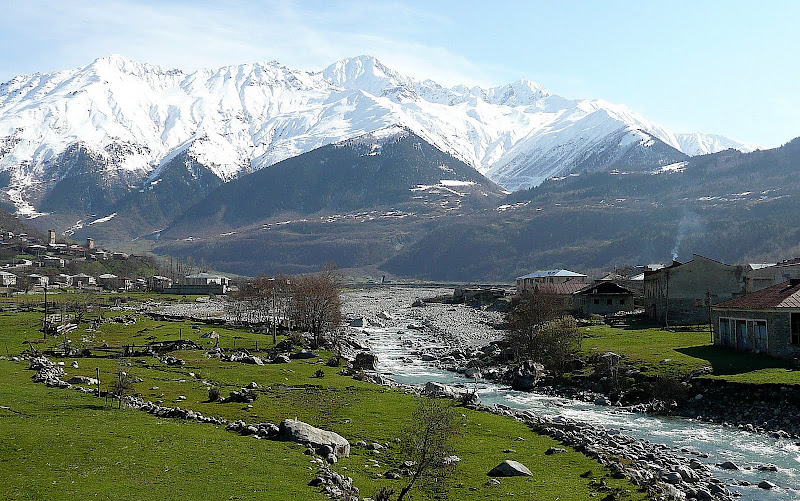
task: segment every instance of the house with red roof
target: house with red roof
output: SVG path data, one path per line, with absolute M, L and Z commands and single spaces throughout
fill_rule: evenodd
M 712 319 L 715 345 L 762 353 L 784 358 L 800 358 L 800 279 L 791 279 L 782 283 L 739 297 L 712 306 Z

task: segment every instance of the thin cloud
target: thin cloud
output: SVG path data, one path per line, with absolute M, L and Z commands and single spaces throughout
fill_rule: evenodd
M 291 2 L 242 3 L 233 1 L 209 3 L 169 2 L 149 3 L 113 0 L 99 5 L 93 2 L 81 2 L 69 5 L 54 1 L 36 2 L 30 7 L 11 9 L 6 17 L 5 28 L 21 22 L 28 26 L 27 35 L 38 46 L 52 46 L 52 60 L 50 68 L 37 67 L 35 71 L 49 71 L 88 64 L 97 57 L 117 53 L 145 62 L 190 70 L 256 61 L 277 60 L 290 67 L 319 71 L 337 59 L 364 54 L 374 55 L 393 68 L 416 78 L 429 78 L 445 85 L 458 83 L 485 84 L 491 80 L 488 73 L 466 57 L 439 46 L 433 46 L 419 41 L 431 25 L 448 25 L 449 20 L 397 3 L 355 2 L 311 7 Z M 15 65 L 0 65 L 12 70 Z M 14 75 L 5 74 L 3 81 Z

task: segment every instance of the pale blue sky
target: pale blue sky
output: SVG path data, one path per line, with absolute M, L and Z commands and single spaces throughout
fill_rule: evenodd
M 773 147 L 800 135 L 800 37 L 797 23 L 800 18 L 800 1 L 713 1 L 625 2 L 608 0 L 531 2 L 437 1 L 382 2 L 377 0 L 333 1 L 136 1 L 0 0 L 0 82 L 22 73 L 45 72 L 82 66 L 98 57 L 118 53 L 137 60 L 188 70 L 247 62 L 277 60 L 291 67 L 317 71 L 339 58 L 372 53 L 389 66 L 417 78 L 431 78 L 445 84 L 501 84 L 525 77 L 564 97 L 592 97 L 625 104 L 648 119 L 678 132 L 707 131 Z

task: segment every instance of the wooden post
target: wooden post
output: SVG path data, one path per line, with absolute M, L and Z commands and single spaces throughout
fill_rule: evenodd
M 100 374 L 99 367 L 96 369 L 97 391 L 97 397 L 99 398 L 101 395 L 99 372 Z
M 255 343 L 255 351 L 258 351 L 258 340 L 256 340 Z
M 179 340 L 182 340 L 182 330 L 183 329 L 179 328 Z
M 5 347 L 7 354 L 7 356 L 11 356 L 10 355 L 7 343 L 5 343 Z

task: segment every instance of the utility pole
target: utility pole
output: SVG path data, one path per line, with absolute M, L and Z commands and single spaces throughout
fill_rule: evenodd
M 43 331 L 44 332 L 43 337 L 45 340 L 47 337 L 48 323 L 47 319 L 48 313 L 47 290 L 47 283 L 44 286 L 44 308 Z
M 276 294 L 277 280 L 273 279 L 272 296 L 272 317 L 273 345 L 277 345 L 276 322 Z

